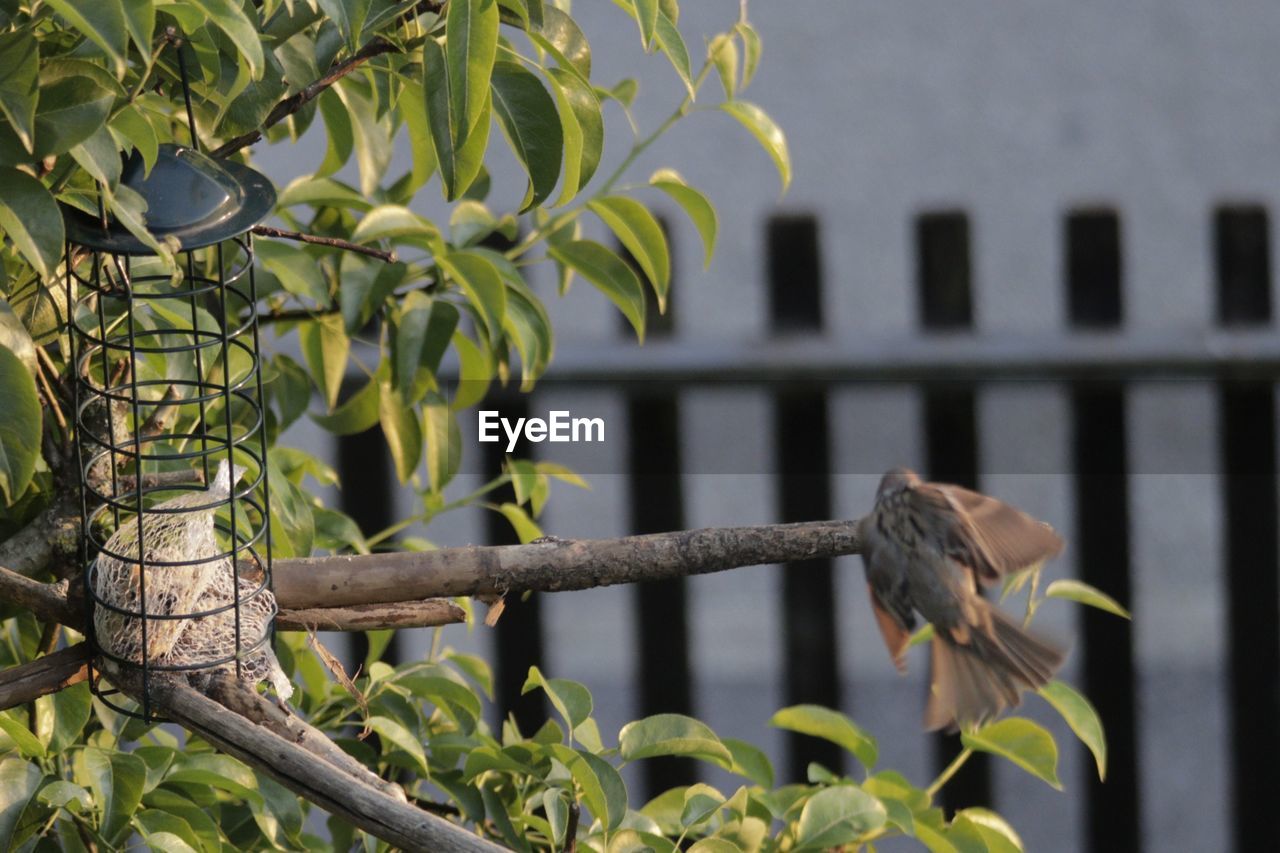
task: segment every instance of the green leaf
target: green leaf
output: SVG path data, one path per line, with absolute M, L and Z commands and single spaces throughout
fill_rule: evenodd
M 304 356 L 314 381 L 324 395 L 328 408 L 332 409 L 336 403 L 345 373 L 350 346 L 350 341 L 345 331 L 342 318 L 337 315 L 326 315 L 302 324 L 299 330 L 299 337 Z
M 46 280 L 54 279 L 61 257 L 65 235 L 62 216 L 52 195 L 41 182 L 24 172 L 14 169 L 0 168 L 0 232 L 9 237 L 33 268 Z
M 692 78 L 690 58 L 686 44 L 673 21 L 664 13 L 660 13 L 657 18 L 655 31 L 656 41 L 662 51 L 667 57 L 680 78 L 684 83 L 692 100 L 696 94 Z
M 354 49 L 357 45 L 370 8 L 370 0 L 318 0 L 320 7 L 338 28 L 348 46 Z
M 593 89 L 572 73 L 559 68 L 549 68 L 546 72 L 551 81 L 560 115 L 564 140 L 564 173 L 557 205 L 562 205 L 574 198 L 582 187 L 586 186 L 596 172 L 603 152 L 604 126 L 600 102 Z
M 730 751 L 732 758 L 732 772 L 745 777 L 765 788 L 772 788 L 775 780 L 774 769 L 766 753 L 758 747 L 748 742 L 732 738 L 722 738 L 722 743 Z
M 865 732 L 846 716 L 838 712 L 821 706 L 808 704 L 788 707 L 775 713 L 768 723 L 772 726 L 821 738 L 837 744 L 851 752 L 868 768 L 874 767 L 878 757 L 878 747 L 875 739 Z
M 282 430 L 292 423 L 306 411 L 312 395 L 312 386 L 306 371 L 292 359 L 285 355 L 277 354 L 272 362 L 275 372 L 269 387 L 277 402 L 280 413 L 280 426 Z
M 7 301 L 0 296 L 0 348 L 6 348 L 12 352 L 33 375 L 37 369 L 37 357 L 34 343 L 26 327 Z
M 254 249 L 256 259 L 260 261 L 265 269 L 277 278 L 288 293 L 309 299 L 315 306 L 326 306 L 329 302 L 329 288 L 318 262 L 305 250 L 276 240 L 255 240 Z
M 625 196 L 605 196 L 588 202 L 588 206 L 614 233 L 630 253 L 652 283 L 661 311 L 665 311 L 666 299 L 670 281 L 670 261 L 666 238 L 659 223 L 642 203 Z
M 114 80 L 100 68 L 86 61 L 76 60 L 45 60 L 39 81 L 40 93 L 36 111 L 33 154 L 27 152 L 8 121 L 0 121 L 0 166 L 34 162 L 50 156 L 65 153 L 100 129 L 105 122 L 115 101 Z
M 364 328 L 385 303 L 388 298 L 405 279 L 408 268 L 404 263 L 389 263 L 373 260 L 351 253 L 343 253 L 340 262 L 340 282 L 338 293 L 344 328 L 348 334 L 354 335 Z
M 748 22 L 744 20 L 734 26 L 735 33 L 743 40 L 743 69 L 741 83 L 741 89 L 745 90 L 754 77 L 762 51 L 762 46 L 760 38 L 754 27 Z
M 10 756 L 0 760 L 0 849 L 9 850 L 24 812 L 39 788 L 43 775 L 37 766 L 19 758 Z
M 638 339 L 643 343 L 645 320 L 645 299 L 643 286 L 631 267 L 605 246 L 590 240 L 575 240 L 547 248 L 549 256 L 579 273 L 599 289 L 615 303 L 636 331 Z
M 981 839 L 990 853 L 1021 853 L 1025 849 L 1022 839 L 1009 823 L 1001 816 L 985 808 L 971 807 L 957 812 L 953 820 L 953 825 L 963 822 L 969 824 Z
M 491 100 L 486 100 L 473 133 L 460 139 L 453 126 L 450 109 L 452 85 L 450 80 L 445 49 L 435 39 L 427 38 L 423 45 L 423 73 L 422 84 L 425 112 L 435 156 L 440 172 L 443 193 L 446 200 L 451 201 L 465 193 L 480 171 L 488 140 Z M 490 73 L 486 71 L 486 84 Z M 487 84 L 484 92 L 490 93 Z
M 619 733 L 619 747 L 622 757 L 628 762 L 650 757 L 670 755 L 685 755 L 709 761 L 726 769 L 732 767 L 732 755 L 707 724 L 681 714 L 659 714 L 626 724 Z
M 254 80 L 261 78 L 264 67 L 264 55 L 257 28 L 250 20 L 237 0 L 186 0 L 186 2 L 201 9 L 211 23 L 223 31 L 233 43 L 247 63 Z
M 42 430 L 42 414 L 33 375 L 9 348 L 0 347 L 0 493 L 6 505 L 10 505 L 24 493 L 32 479 L 40 452 L 40 441 Z
M 1113 598 L 1086 583 L 1071 579 L 1059 579 L 1050 583 L 1044 592 L 1047 597 L 1070 600 L 1103 610 L 1126 619 L 1131 619 L 1131 614 Z
M 460 362 L 459 379 L 451 403 L 451 408 L 456 411 L 470 408 L 483 399 L 492 380 L 494 369 L 487 352 L 479 347 L 460 331 L 455 331 L 452 340 Z
M 150 55 L 156 15 L 153 0 L 123 0 L 123 5 L 126 27 L 145 63 L 149 66 L 151 62 Z
M 40 789 L 38 797 L 40 802 L 53 808 L 65 808 L 78 812 L 90 808 L 92 804 L 92 798 L 89 792 L 81 786 L 65 780 L 59 779 L 50 782 Z
M 412 154 L 411 191 L 415 191 L 426 183 L 438 167 L 434 146 L 428 143 L 431 137 L 431 129 L 427 117 L 425 105 L 425 97 L 420 80 L 402 79 L 403 90 L 398 105 L 410 143 L 410 147 Z
M 479 313 L 489 340 L 496 341 L 500 339 L 503 321 L 506 311 L 506 289 L 495 265 L 483 256 L 473 251 L 463 250 L 438 258 L 437 262 L 460 287 L 471 304 Z
M 488 92 L 496 54 L 499 20 L 499 9 L 496 0 L 457 0 L 449 3 L 446 19 L 446 63 L 449 94 L 449 121 L 454 147 L 461 147 L 481 119 Z
M 146 767 L 142 760 L 134 755 L 117 751 L 88 747 L 76 756 L 77 775 L 84 771 L 95 799 L 102 811 L 99 833 L 110 843 L 114 844 L 123 839 L 130 830 L 130 821 L 141 800 L 146 773 Z
M 512 526 L 522 544 L 526 544 L 543 536 L 543 531 L 529 516 L 523 508 L 513 503 L 505 502 L 496 507 L 497 511 L 503 515 Z
M 199 851 L 203 846 L 200 839 L 188 822 L 181 817 L 158 809 L 149 808 L 138 812 L 133 818 L 133 822 L 152 850 L 166 850 Z
M 1024 718 L 1012 717 L 989 724 L 973 732 L 962 732 L 962 741 L 967 748 L 1002 756 L 1057 789 L 1062 787 L 1056 775 L 1057 759 L 1057 748 L 1051 735 L 1039 725 Z
M 521 207 L 521 212 L 540 204 L 549 196 L 559 179 L 564 145 L 562 126 L 555 102 L 538 78 L 518 64 L 504 60 L 496 62 L 492 69 L 492 102 L 494 112 L 510 145 L 529 177 L 529 185 Z
M 278 196 L 277 203 L 280 208 L 305 204 L 317 207 L 333 207 L 367 212 L 374 207 L 358 191 L 347 185 L 329 178 L 316 178 L 312 176 L 303 176 L 290 183 Z
M 554 6 L 546 5 L 543 12 L 543 21 L 540 27 L 531 24 L 528 35 L 537 46 L 552 56 L 560 68 L 575 74 L 585 83 L 589 83 L 592 61 L 589 43 L 582 31 L 572 17 Z
M 704 247 L 704 268 L 709 268 L 715 249 L 718 231 L 718 216 L 714 206 L 702 192 L 688 185 L 680 174 L 671 169 L 660 169 L 651 176 L 650 184 L 663 192 L 681 207 L 694 225 L 700 236 Z
M 91 3 L 78 2 L 74 0 L 47 0 L 48 4 L 73 27 L 102 49 L 114 63 L 117 78 L 123 78 L 127 68 L 126 58 L 129 38 L 124 11 L 121 0 L 95 0 Z
M 570 731 L 574 730 L 591 715 L 593 705 L 591 694 L 584 685 L 565 679 L 546 679 L 537 666 L 531 666 L 522 690 L 522 696 L 538 688 L 543 689 L 552 704 L 565 720 Z
M 791 162 L 786 138 L 780 127 L 759 107 L 747 101 L 733 101 L 720 104 L 720 109 L 732 116 L 751 132 L 772 159 L 779 173 L 783 192 L 789 187 L 792 175 Z
M 324 178 L 335 173 L 350 159 L 354 146 L 354 133 L 351 121 L 351 115 L 346 109 L 337 93 L 331 89 L 326 89 L 317 100 L 319 112 L 323 118 L 327 137 L 327 145 L 325 157 L 314 174 L 314 178 Z M 281 199 L 282 206 L 286 203 Z
M 716 36 L 711 40 L 708 49 L 708 54 L 717 71 L 724 89 L 726 99 L 733 100 L 736 96 L 738 81 L 739 54 L 736 41 L 731 34 L 724 33 Z
M 370 379 L 364 386 L 330 413 L 323 415 L 311 415 L 312 420 L 328 432 L 340 436 L 357 434 L 369 429 L 379 422 L 381 407 L 380 385 L 376 379 Z
M 366 721 L 366 725 L 387 741 L 410 755 L 414 760 L 418 767 L 424 774 L 428 772 L 427 761 L 421 740 L 400 723 L 388 717 L 382 716 L 373 716 Z
M 459 312 L 453 305 L 442 300 L 433 300 L 421 292 L 415 291 L 407 295 L 397 332 L 394 368 L 400 393 L 407 398 L 414 386 L 416 371 L 422 367 L 434 376 L 459 321 Z
M 435 251 L 442 246 L 439 229 L 429 220 L 400 205 L 387 204 L 375 207 L 362 218 L 350 236 L 354 243 L 367 243 L 379 240 L 408 243 L 430 251 Z
M 840 784 L 823 789 L 809 798 L 802 809 L 796 825 L 796 849 L 826 849 L 854 842 L 860 835 L 881 828 L 887 820 L 886 809 L 876 798 L 854 785 Z
M 1054 679 L 1039 689 L 1039 694 L 1055 708 L 1076 735 L 1090 750 L 1094 756 L 1100 781 L 1105 781 L 1107 758 L 1107 748 L 1103 725 L 1096 710 L 1086 697 L 1070 686 Z
M 423 445 L 422 432 L 418 414 L 415 408 L 405 403 L 401 394 L 387 381 L 382 386 L 380 409 L 380 422 L 394 461 L 397 474 L 401 484 L 407 483 L 421 460 Z
M 428 395 L 424 409 L 424 429 L 427 457 L 428 482 L 432 491 L 439 492 L 451 481 L 457 472 L 461 459 L 461 436 L 453 410 L 435 395 Z
M 9 121 L 23 147 L 29 153 L 34 153 L 34 141 L 33 137 L 38 96 L 38 42 L 29 31 L 17 31 L 0 35 L 0 111 Z
M 111 120 L 108 126 L 117 143 L 127 143 L 143 158 L 144 172 L 148 175 L 157 158 L 159 141 L 155 129 L 136 104 L 131 104 L 119 111 Z
M 69 746 L 77 740 L 88 721 L 92 711 L 92 699 L 88 682 L 82 682 L 63 689 L 47 698 L 53 708 L 53 730 L 48 749 L 55 754 L 60 754 Z
M 642 46 L 646 51 L 650 50 L 654 38 L 659 12 L 659 5 L 658 0 L 633 0 L 634 13 L 640 32 Z
M 582 789 L 588 810 L 598 819 L 607 831 L 615 830 L 625 817 L 627 810 L 627 791 L 624 780 L 615 768 L 603 758 L 581 749 L 575 750 L 557 742 L 549 747 L 555 757 L 568 768 L 574 779 Z
M 0 711 L 0 729 L 10 738 L 22 757 L 44 759 L 47 754 L 45 746 L 36 735 L 29 730 L 27 725 L 17 719 L 6 711 Z
M 684 793 L 680 819 L 681 826 L 685 828 L 692 828 L 705 821 L 725 804 L 725 798 L 718 790 L 706 784 L 698 783 L 689 786 Z
M 98 128 L 93 134 L 78 145 L 73 147 L 70 152 L 72 156 L 98 183 L 113 187 L 118 182 L 122 168 L 122 161 L 117 143 L 107 127 L 103 126 Z

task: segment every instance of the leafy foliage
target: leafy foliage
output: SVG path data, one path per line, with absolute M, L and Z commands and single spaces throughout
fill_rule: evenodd
M 695 55 L 680 31 L 677 0 L 614 0 L 637 28 L 641 49 L 671 66 L 675 93 L 670 116 L 644 134 L 631 113 L 637 83 L 593 78 L 591 45 L 564 3 L 541 0 L 0 0 L 0 531 L 9 537 L 53 499 L 59 482 L 47 450 L 71 445 L 65 422 L 67 269 L 89 261 L 65 256 L 61 205 L 112 215 L 153 249 L 155 258 L 135 260 L 135 272 L 181 274 L 170 245 L 148 233 L 143 199 L 120 182 L 122 156 L 137 156 L 149 170 L 162 143 L 190 141 L 181 80 L 186 71 L 197 140 L 212 153 L 248 162 L 251 143 L 290 144 L 309 131 L 327 140 L 322 161 L 280 192 L 276 217 L 286 227 L 395 254 L 393 262 L 319 245 L 256 240 L 261 320 L 298 339 L 300 360 L 278 352 L 264 359 L 270 439 L 304 416 L 335 436 L 381 426 L 400 478 L 420 499 L 413 514 L 384 531 L 365 531 L 309 492 L 336 483 L 336 473 L 306 452 L 277 446 L 270 455 L 271 515 L 277 556 L 431 545 L 397 535 L 461 506 L 481 506 L 504 516 L 525 542 L 542 534 L 537 522 L 554 484 L 587 485 L 556 463 L 511 459 L 503 474 L 469 495 L 448 493 L 460 463 L 458 413 L 478 403 L 495 381 L 532 389 L 554 358 L 554 334 L 530 271 L 553 267 L 562 294 L 577 276 L 616 305 L 643 341 L 649 299 L 665 311 L 671 279 L 670 247 L 649 203 L 672 202 L 690 219 L 710 263 L 719 232 L 712 200 L 672 169 L 658 169 L 646 183 L 623 184 L 638 156 L 694 112 L 726 113 L 758 140 L 787 188 L 792 168 L 784 134 L 762 108 L 742 98 L 758 69 L 762 42 L 744 15 Z M 330 677 L 303 637 L 284 637 L 280 657 L 298 685 L 298 709 L 361 761 L 436 809 L 515 849 L 564 849 L 570 835 L 590 850 L 805 850 L 909 834 L 933 849 L 1022 849 L 1016 833 L 993 813 L 971 808 L 947 818 L 933 803 L 943 778 L 924 789 L 877 765 L 875 738 L 837 711 L 802 705 L 775 714 L 773 725 L 832 741 L 856 755 L 866 774 L 855 780 L 816 767 L 808 783 L 777 786 L 768 757 L 749 743 L 720 737 L 702 722 L 670 713 L 635 721 L 606 741 L 585 686 L 531 670 L 524 690 L 544 692 L 558 715 L 535 733 L 485 723 L 493 682 L 485 662 L 446 649 L 395 669 L 375 659 L 389 636 L 374 634 L 357 698 Z M 83 684 L 0 714 L 0 848 L 28 850 L 148 847 L 161 850 L 312 849 L 321 846 L 305 802 L 198 739 L 128 719 L 95 700 Z M 677 788 L 639 806 L 629 797 L 623 771 L 633 763 L 667 755 L 689 756 L 741 780 L 728 794 L 704 784 Z M 1016 717 L 967 734 L 969 748 L 994 752 L 1056 785 L 1056 746 L 1044 730 Z M 525 193 L 514 211 L 492 209 L 487 159 L 501 137 L 525 173 Z M 1106 768 L 1101 724 L 1086 699 L 1064 684 L 1043 693 Z M 0 666 L 35 656 L 43 630 L 28 613 L 4 613 Z M 447 223 L 420 216 L 412 204 L 435 180 L 451 211 Z M 336 849 L 381 846 L 334 817 L 326 827 Z M 1117 611 L 1100 592 L 1058 581 L 1046 593 Z M 619 114 L 635 133 L 628 151 L 605 150 L 606 124 Z M 190 375 L 200 367 L 178 355 L 146 365 L 157 376 Z M 588 215 L 617 237 L 619 251 L 582 236 Z M 397 143 L 413 154 L 405 172 L 391 172 Z M 160 313 L 151 321 L 164 330 L 190 322 Z M 244 320 L 203 313 L 201 328 Z M 1028 618 L 1041 600 L 1031 584 Z M 197 271 L 216 261 L 196 252 Z

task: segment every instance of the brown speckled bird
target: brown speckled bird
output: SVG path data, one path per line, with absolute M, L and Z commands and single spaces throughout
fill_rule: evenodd
M 1064 661 L 1063 652 L 1021 627 L 980 595 L 978 589 L 1059 554 L 1064 543 L 1051 527 L 998 500 L 957 486 L 923 482 L 912 470 L 897 467 L 884 475 L 877 491 L 875 507 L 862 523 L 863 556 L 874 614 L 896 667 L 905 672 L 905 653 L 918 613 L 933 626 L 931 688 L 924 721 L 928 729 L 977 726 L 1020 702 L 1021 692 L 1043 686 Z
M 239 590 L 239 649 L 252 649 L 241 656 L 241 676 L 253 685 L 268 680 L 282 700 L 293 693 L 266 637 L 277 608 L 273 594 L 250 580 L 236 575 L 230 558 L 217 558 L 223 550 L 216 537 L 213 505 L 229 498 L 244 469 L 237 466 L 233 476 L 228 462 L 223 460 L 207 490 L 192 491 L 158 505 L 146 513 L 142 528 L 144 570 L 139 571 L 139 535 L 137 517 L 120 525 L 96 560 L 93 584 L 100 600 L 130 612 L 143 612 L 141 580 L 145 582 L 146 620 L 100 606 L 95 609 L 95 636 L 101 648 L 118 658 L 138 664 L 143 663 L 143 621 L 146 628 L 146 662 L 161 667 L 207 664 L 237 655 L 237 620 L 234 606 L 205 617 L 190 619 L 155 617 L 204 612 L 233 604 Z M 235 670 L 234 660 L 209 669 L 193 669 L 190 679 L 199 687 L 213 670 Z

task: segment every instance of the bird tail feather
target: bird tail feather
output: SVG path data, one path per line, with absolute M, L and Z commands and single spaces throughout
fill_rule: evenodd
M 1028 631 L 994 607 L 982 602 L 990 614 L 990 629 L 974 627 L 967 643 L 959 643 L 943 630 L 936 631 L 932 643 L 932 680 L 925 718 L 926 728 L 955 730 L 960 726 L 981 725 L 1007 708 L 1018 706 L 1022 691 L 1037 689 L 1049 681 L 1064 659 L 1064 653 L 1053 645 Z

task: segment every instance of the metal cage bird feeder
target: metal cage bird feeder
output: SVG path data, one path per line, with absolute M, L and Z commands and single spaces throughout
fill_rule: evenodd
M 95 694 L 116 710 L 153 720 L 149 686 L 157 673 L 183 673 L 194 679 L 233 669 L 238 677 L 261 681 L 262 659 L 272 655 L 271 535 L 266 423 L 259 346 L 251 228 L 269 215 L 277 199 L 271 183 L 255 170 L 200 154 L 192 121 L 192 146 L 162 145 L 149 173 L 135 151 L 120 180 L 147 201 L 147 230 L 174 248 L 177 273 L 121 223 L 65 207 L 67 292 L 82 508 L 81 547 L 89 640 L 102 669 L 134 674 L 141 682 L 140 708 L 124 702 L 117 687 L 90 674 Z

